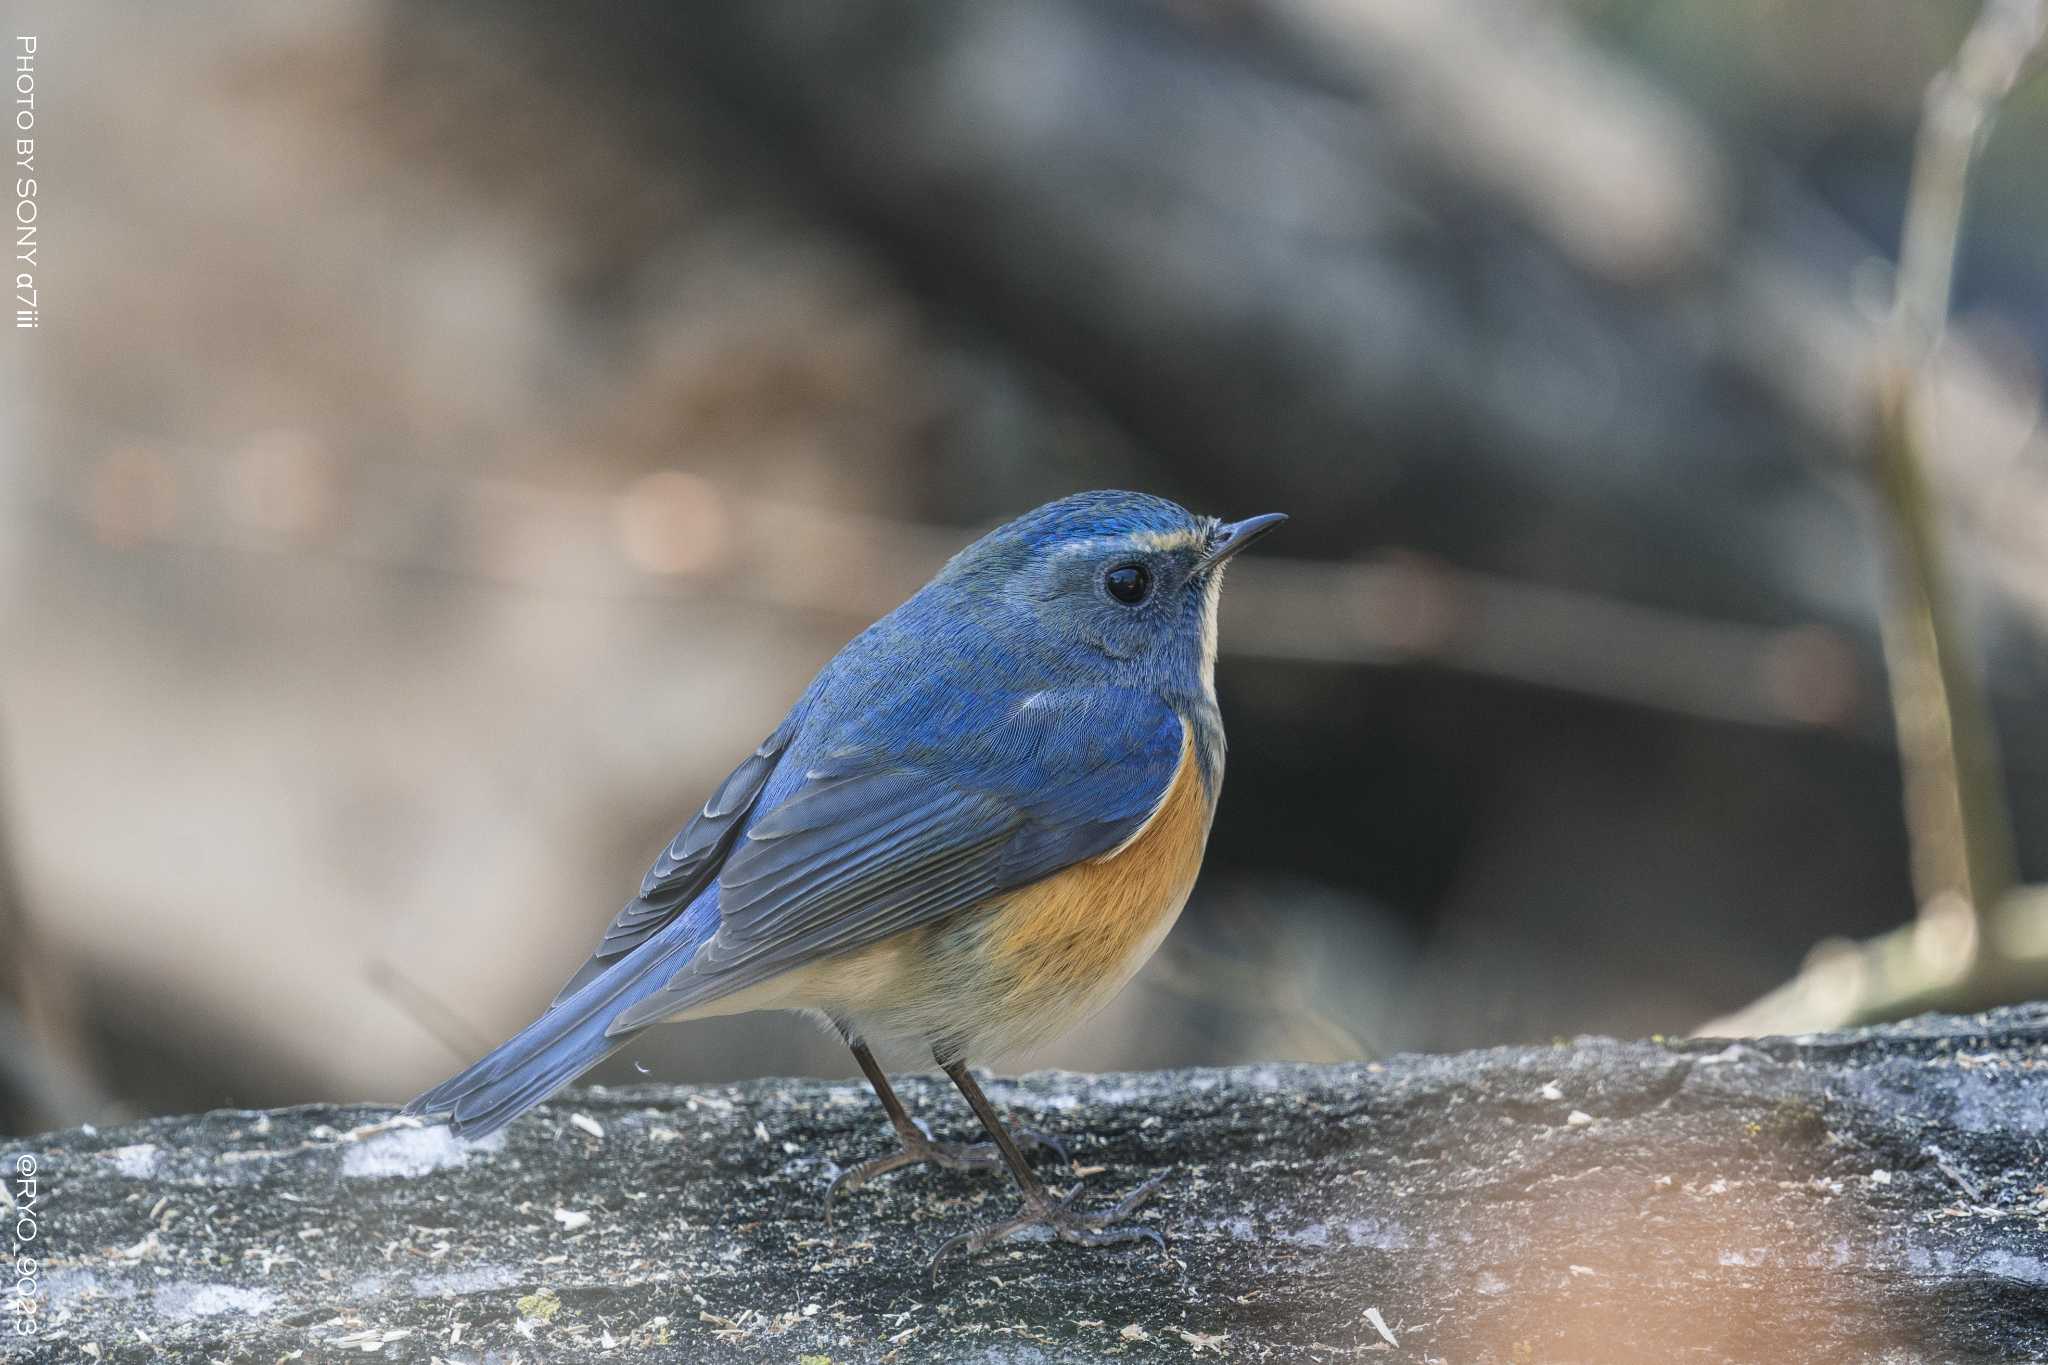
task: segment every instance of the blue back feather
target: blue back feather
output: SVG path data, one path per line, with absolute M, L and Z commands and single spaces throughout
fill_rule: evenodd
M 1037 509 L 963 549 L 920 592 L 860 635 L 825 666 L 768 741 L 738 767 L 658 860 L 593 955 L 542 1017 L 470 1069 L 413 1102 L 412 1111 L 445 1114 L 464 1133 L 488 1132 L 544 1098 L 647 1024 L 793 968 L 955 913 L 1120 845 L 1157 808 L 1181 761 L 1184 727 L 1193 725 L 1212 800 L 1222 742 L 1201 654 L 1202 584 L 1188 576 L 1214 523 L 1149 494 L 1081 493 Z M 1147 563 L 1161 589 L 1138 608 L 1115 603 L 1097 589 L 1105 563 Z

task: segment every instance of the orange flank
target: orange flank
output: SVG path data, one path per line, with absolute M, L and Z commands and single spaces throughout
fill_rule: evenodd
M 1166 795 L 1140 830 L 1120 847 L 1012 892 L 857 950 L 805 965 L 759 985 L 709 1003 L 679 1017 L 703 1017 L 767 1007 L 816 1009 L 875 1045 L 941 1039 L 970 1057 L 995 1057 L 1049 1040 L 1103 1007 L 1140 968 L 1174 925 L 1199 871 L 1215 803 L 1201 776 L 1191 733 L 1184 723 L 1181 760 Z
M 1201 865 L 1213 809 L 1196 761 L 1191 733 L 1184 724 L 1181 760 L 1172 785 L 1148 822 L 1117 851 L 1073 866 L 1008 896 L 990 912 L 983 939 L 1001 999 L 989 1003 L 996 1011 L 1051 1012 L 1064 1025 L 1106 1003 L 1151 955 L 1173 925 L 1194 884 Z

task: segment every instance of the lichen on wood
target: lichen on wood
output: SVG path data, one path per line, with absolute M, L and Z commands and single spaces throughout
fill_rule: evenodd
M 42 1337 L 0 1337 L 5 1359 L 516 1361 L 1330 1360 L 1505 1361 L 2032 1359 L 2048 1354 L 2048 1005 L 1797 1039 L 1619 1042 L 1598 1039 L 1338 1067 L 1274 1066 L 1102 1076 L 1045 1073 L 989 1086 L 997 1105 L 1068 1144 L 1073 1166 L 1040 1156 L 1048 1177 L 1099 1201 L 1163 1168 L 1174 1179 L 1143 1217 L 1168 1237 L 1169 1252 L 1017 1242 L 931 1273 L 927 1256 L 947 1236 L 1010 1211 L 1014 1194 L 1001 1176 L 910 1171 L 844 1198 L 828 1233 L 821 1194 L 838 1166 L 881 1152 L 891 1139 L 871 1096 L 855 1081 L 766 1081 L 728 1088 L 580 1090 L 474 1145 L 369 1106 L 216 1113 L 14 1140 L 40 1171 Z M 943 1134 L 968 1133 L 967 1113 L 941 1079 L 911 1077 L 903 1096 Z

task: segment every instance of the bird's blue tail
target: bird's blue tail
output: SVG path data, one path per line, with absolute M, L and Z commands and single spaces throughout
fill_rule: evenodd
M 411 1101 L 403 1112 L 445 1119 L 456 1134 L 478 1138 L 499 1128 L 540 1103 L 631 1039 L 639 1030 L 609 1036 L 607 1027 L 629 1008 L 661 988 L 686 963 L 705 935 L 689 932 L 696 927 L 686 919 L 671 925 L 550 1009 L 509 1040 L 458 1075 Z

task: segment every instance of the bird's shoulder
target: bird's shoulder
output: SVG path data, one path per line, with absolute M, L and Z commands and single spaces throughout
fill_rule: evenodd
M 1146 760 L 1142 767 L 1160 777 L 1172 770 L 1186 732 L 1200 733 L 1168 699 L 1150 691 L 1099 680 L 1063 680 L 1025 671 L 954 673 L 905 665 L 892 679 L 853 675 L 852 686 L 824 689 L 812 701 L 790 755 L 791 763 L 814 775 L 870 770 L 916 771 L 961 788 L 1003 794 L 1028 805 L 1037 794 L 1058 788 L 1074 777 Z

